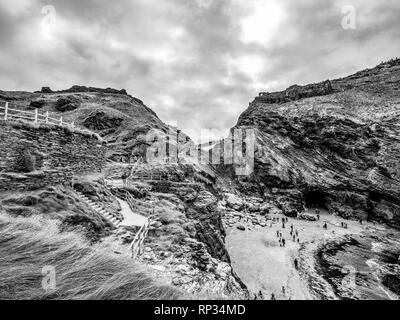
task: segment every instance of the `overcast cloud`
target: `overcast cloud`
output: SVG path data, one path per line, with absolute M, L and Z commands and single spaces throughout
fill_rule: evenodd
M 303 1 L 261 0 L 117 0 L 0 0 L 0 89 L 33 91 L 49 85 L 54 89 L 64 89 L 75 84 L 102 87 L 124 88 L 131 94 L 141 99 L 158 114 L 163 121 L 175 121 L 192 136 L 196 136 L 200 129 L 209 130 L 214 137 L 225 135 L 251 100 L 261 91 L 281 90 L 293 84 L 304 84 L 346 75 L 400 55 L 400 2 L 396 0 L 377 1 L 373 0 L 307 0 Z M 351 4 L 356 10 L 356 30 L 342 29 L 342 7 Z M 55 7 L 55 20 L 52 9 L 48 5 Z

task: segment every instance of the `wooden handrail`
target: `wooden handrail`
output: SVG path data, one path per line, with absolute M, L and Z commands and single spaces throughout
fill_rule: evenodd
M 36 108 L 34 112 L 29 111 L 10 108 L 8 102 L 6 102 L 4 107 L 0 106 L 0 110 L 4 110 L 4 116 L 1 116 L 0 119 L 6 120 L 19 119 L 25 120 L 29 120 L 35 123 L 43 123 L 57 125 L 65 126 L 74 127 L 74 123 L 68 123 L 64 122 L 62 116 L 58 119 L 50 117 L 48 110 L 43 114 L 39 113 L 39 110 Z
M 136 234 L 129 248 L 131 258 L 135 259 L 142 251 L 143 245 L 149 230 L 150 225 L 150 221 L 148 220 L 139 230 Z
M 136 259 L 137 256 L 141 253 L 143 248 L 144 242 L 146 238 L 150 227 L 151 221 L 150 217 L 147 217 L 146 223 L 142 225 L 129 246 L 128 251 L 132 259 Z M 124 199 L 128 204 L 133 213 L 137 209 L 134 200 L 133 196 L 126 190 L 120 189 L 115 187 L 111 184 L 109 184 L 107 180 L 103 179 L 104 185 L 111 190 L 111 192 Z

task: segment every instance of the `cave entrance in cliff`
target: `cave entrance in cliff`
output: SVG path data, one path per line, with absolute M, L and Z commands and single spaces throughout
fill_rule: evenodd
M 307 191 L 303 193 L 305 202 L 307 208 L 320 208 L 327 209 L 325 196 L 323 192 L 316 190 L 312 190 L 314 191 Z

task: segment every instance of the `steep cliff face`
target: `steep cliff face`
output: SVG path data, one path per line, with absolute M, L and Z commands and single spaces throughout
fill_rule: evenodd
M 314 97 L 301 98 L 285 103 L 266 103 L 261 99 L 256 99 L 240 117 L 235 128 L 254 128 L 256 133 L 255 169 L 252 175 L 241 180 L 245 190 L 256 185 L 266 198 L 273 198 L 278 207 L 288 215 L 295 215 L 302 211 L 305 206 L 324 206 L 332 213 L 348 217 L 366 218 L 386 222 L 400 228 L 400 60 L 393 60 L 373 68 L 362 71 L 348 77 L 331 81 L 333 92 L 325 95 L 318 91 Z

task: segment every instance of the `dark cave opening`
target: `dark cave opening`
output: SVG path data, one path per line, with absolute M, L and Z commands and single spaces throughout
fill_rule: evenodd
M 312 190 L 314 191 L 307 191 L 303 193 L 304 198 L 306 207 L 311 208 L 322 208 L 327 209 L 326 204 L 325 196 L 323 192 L 316 190 Z
M 375 202 L 379 202 L 381 201 L 381 197 L 379 193 L 374 191 L 370 191 L 369 194 L 369 198 L 370 200 Z

